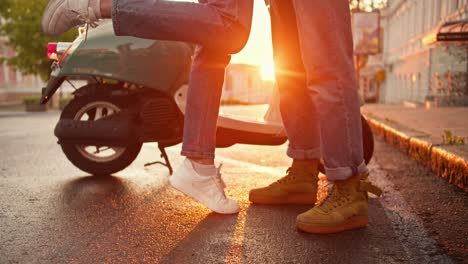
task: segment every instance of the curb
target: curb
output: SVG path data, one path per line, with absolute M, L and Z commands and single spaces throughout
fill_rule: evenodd
M 453 184 L 468 193 L 468 162 L 462 157 L 442 148 L 442 147 L 420 138 L 410 132 L 403 132 L 399 129 L 392 127 L 377 119 L 366 115 L 367 120 L 374 133 L 382 138 L 385 142 L 398 148 L 399 150 L 418 162 L 431 169 L 437 175 L 447 180 L 451 184 Z

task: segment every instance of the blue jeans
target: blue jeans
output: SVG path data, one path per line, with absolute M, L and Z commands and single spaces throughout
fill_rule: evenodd
M 231 55 L 238 52 L 243 48 L 249 37 L 253 10 L 253 0 L 201 0 L 197 3 L 160 0 L 113 0 L 112 17 L 115 35 L 133 36 L 142 38 L 181 41 L 197 44 L 191 69 L 187 101 L 185 113 L 182 155 L 194 158 L 214 158 L 216 142 L 216 127 L 224 78 L 225 69 L 230 61 Z
M 367 170 L 363 158 L 359 102 L 354 73 L 353 54 L 348 0 L 267 0 L 270 4 L 270 11 L 272 18 L 273 43 L 278 84 L 280 92 L 281 112 L 289 140 L 288 155 L 295 159 L 309 159 L 322 158 L 325 162 L 327 177 L 331 180 L 341 180 Z M 194 158 L 214 158 L 216 134 L 216 125 L 225 67 L 229 62 L 231 54 L 237 52 L 244 46 L 249 34 L 252 12 L 252 0 L 208 0 L 201 4 L 178 2 L 138 0 L 114 0 L 113 19 L 116 34 L 147 38 L 185 41 L 198 44 L 195 55 L 190 78 L 188 99 L 186 111 L 182 154 Z
M 270 8 L 274 54 L 277 84 L 280 92 L 280 109 L 289 141 L 287 155 L 295 159 L 324 159 L 327 178 L 331 180 L 342 180 L 367 170 L 363 157 L 362 134 L 358 94 L 353 59 L 353 44 L 351 32 L 349 4 L 347 0 L 266 0 Z

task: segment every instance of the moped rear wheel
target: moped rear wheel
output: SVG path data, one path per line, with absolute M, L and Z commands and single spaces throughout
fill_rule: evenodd
M 374 151 L 374 139 L 372 131 L 366 119 L 361 115 L 362 127 L 363 152 L 364 156 L 364 160 L 366 164 L 368 164 L 372 158 Z M 323 164 L 322 162 L 319 166 L 319 171 L 324 174 L 325 174 L 325 169 Z
M 84 171 L 94 175 L 109 175 L 122 170 L 129 166 L 137 157 L 141 149 L 142 144 L 136 142 L 125 147 L 109 146 L 99 146 L 81 145 L 69 143 L 61 143 L 61 148 L 66 156 L 75 166 Z M 124 104 L 105 96 L 80 96 L 73 99 L 64 109 L 61 115 L 60 119 L 70 119 L 84 121 L 96 121 L 103 117 L 107 117 L 120 111 L 124 108 Z

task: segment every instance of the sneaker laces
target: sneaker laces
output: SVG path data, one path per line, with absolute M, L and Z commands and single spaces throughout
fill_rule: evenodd
M 226 186 L 226 185 L 222 177 L 221 170 L 221 169 L 223 165 L 224 164 L 220 164 L 220 166 L 216 168 L 216 175 L 213 176 L 215 183 L 222 192 L 225 198 L 224 188 L 225 190 Z
M 90 26 L 95 29 L 98 25 L 97 21 L 99 20 L 94 16 L 94 12 L 92 8 L 88 6 L 87 11 L 87 15 L 83 15 L 83 14 L 75 10 L 71 10 L 71 11 L 75 16 L 76 14 L 76 19 L 82 24 L 86 24 L 85 37 L 85 42 L 87 39 L 88 31 Z

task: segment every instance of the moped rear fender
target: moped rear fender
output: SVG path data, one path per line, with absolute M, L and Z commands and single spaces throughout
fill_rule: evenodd
M 106 21 L 98 27 L 88 32 L 87 37 L 83 33 L 75 42 L 75 46 L 79 41 L 79 45 L 69 53 L 61 68 L 59 76 L 94 76 L 126 82 L 156 89 L 166 93 L 174 93 L 177 88 L 188 81 L 193 52 L 193 45 L 182 42 L 158 40 L 152 40 L 123 36 L 115 36 L 111 21 Z

